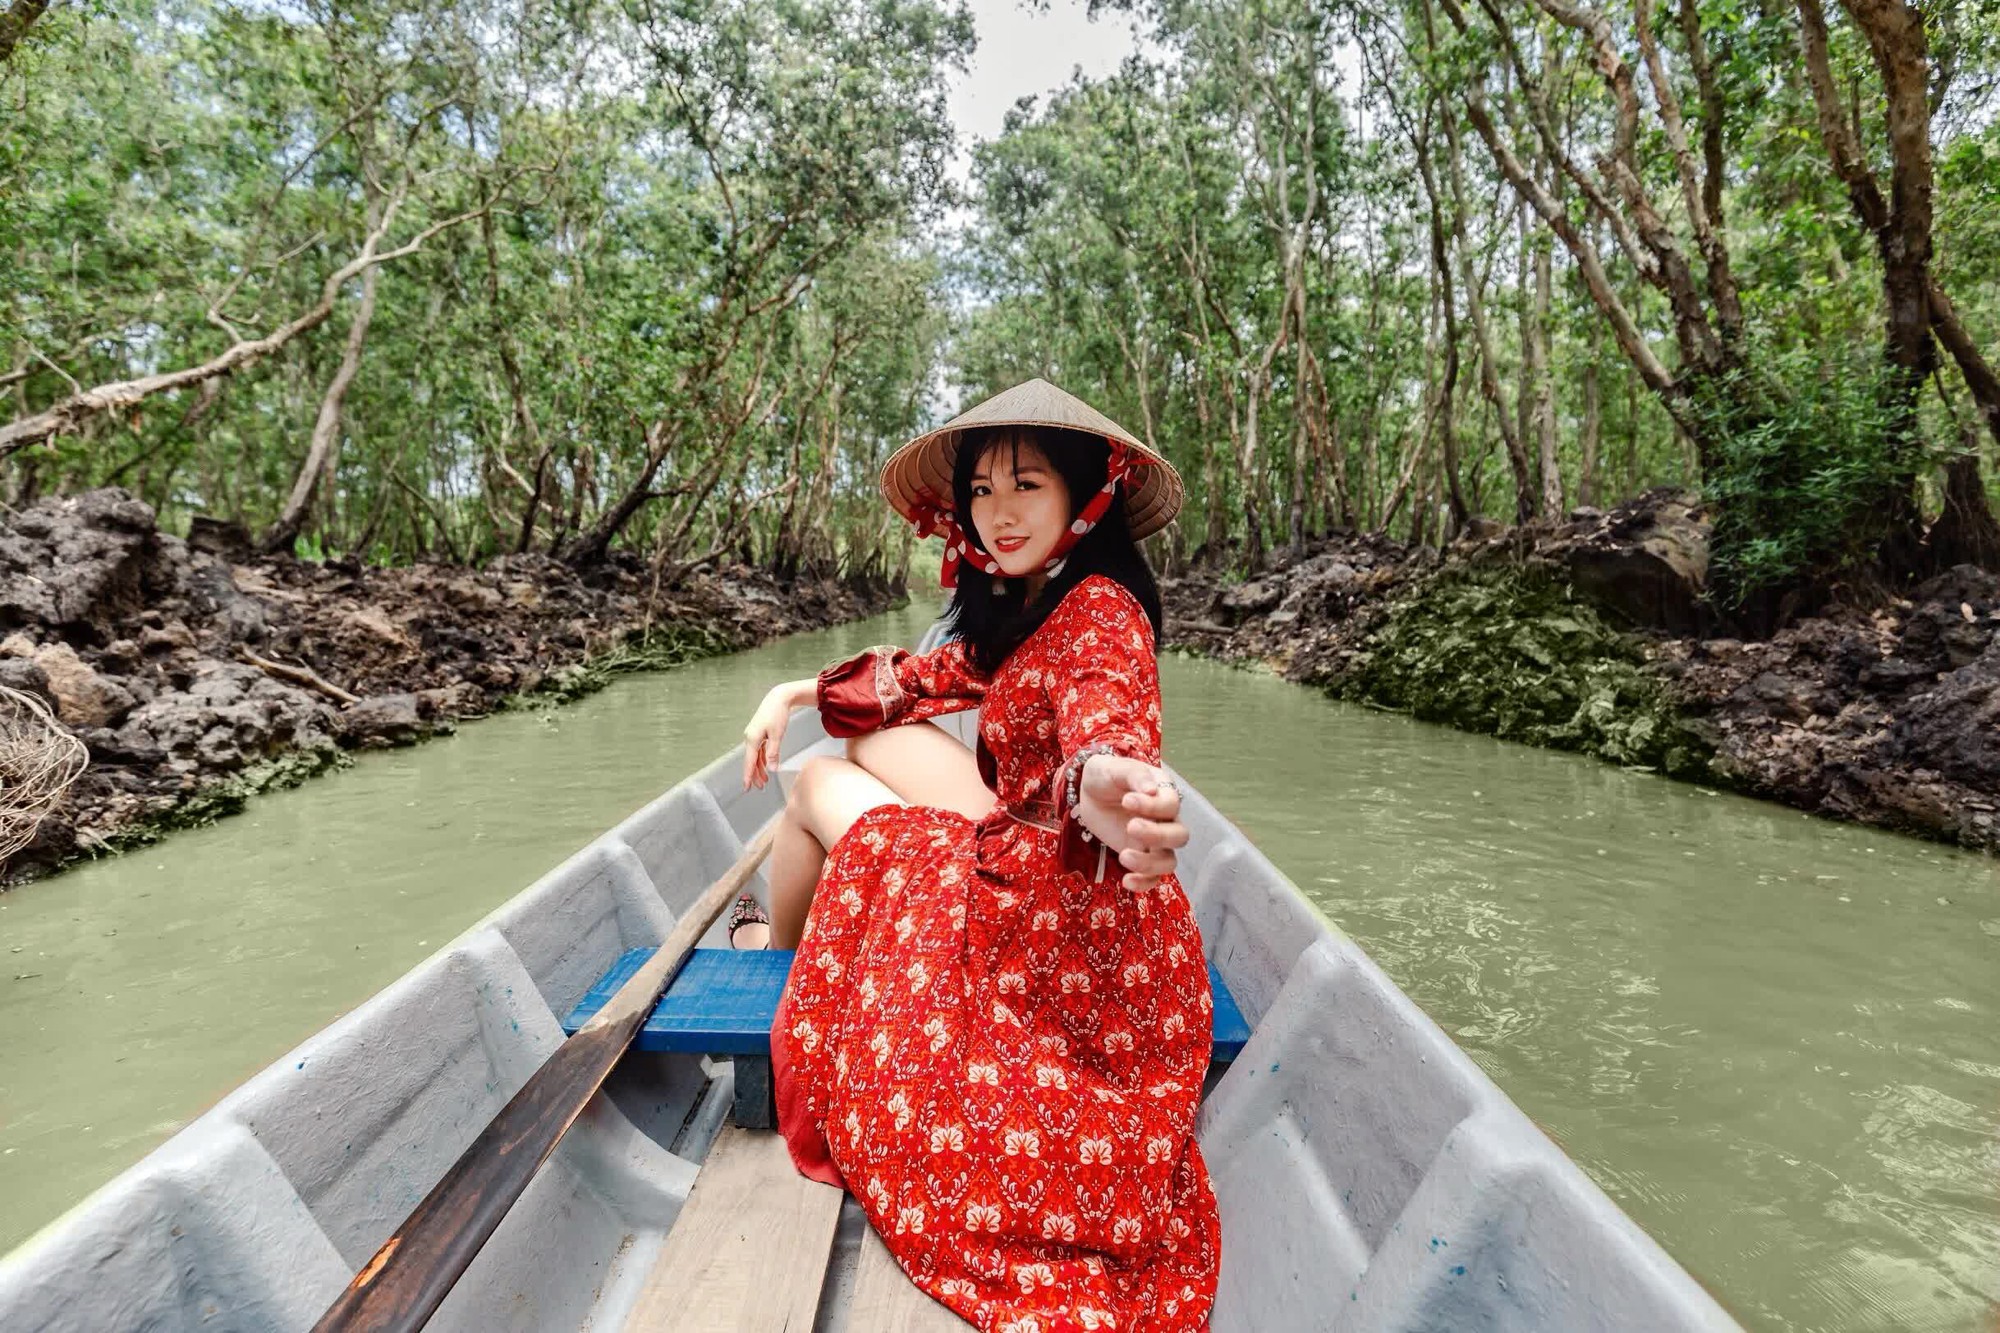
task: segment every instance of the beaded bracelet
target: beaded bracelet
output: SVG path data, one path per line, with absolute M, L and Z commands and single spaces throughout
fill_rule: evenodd
M 1070 757 L 1063 787 L 1061 808 L 1059 815 L 1074 819 L 1074 812 L 1081 800 L 1081 781 L 1084 769 L 1089 759 L 1100 754 L 1116 754 L 1116 747 L 1108 742 L 1097 742 L 1080 748 Z M 1079 827 L 1079 833 L 1085 842 L 1094 841 L 1094 836 L 1087 827 Z

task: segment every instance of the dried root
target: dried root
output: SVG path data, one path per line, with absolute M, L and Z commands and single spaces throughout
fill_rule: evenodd
M 65 792 L 81 777 L 89 761 L 85 745 L 62 725 L 41 698 L 0 685 L 0 866 L 32 842 L 41 823 L 60 803 Z

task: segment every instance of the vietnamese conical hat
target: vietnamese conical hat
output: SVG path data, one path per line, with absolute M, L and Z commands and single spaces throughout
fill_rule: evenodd
M 1185 489 L 1177 472 L 1165 459 L 1107 416 L 1050 382 L 1036 378 L 999 393 L 944 424 L 909 441 L 890 456 L 881 473 L 881 488 L 889 503 L 907 518 L 914 518 L 918 502 L 926 497 L 948 508 L 951 504 L 953 465 L 965 433 L 981 428 L 1016 425 L 1066 429 L 1117 441 L 1150 463 L 1127 483 L 1124 506 L 1134 540 L 1147 536 L 1168 524 L 1181 506 Z

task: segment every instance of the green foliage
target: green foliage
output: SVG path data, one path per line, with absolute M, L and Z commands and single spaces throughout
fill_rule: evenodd
M 237 773 L 198 788 L 165 813 L 119 831 L 108 842 L 107 850 L 122 851 L 153 844 L 173 831 L 204 826 L 241 811 L 252 796 L 295 787 L 324 772 L 349 766 L 353 761 L 347 753 L 328 744 L 317 748 L 291 751 L 247 766 Z
M 1327 686 L 1330 694 L 1509 740 L 1590 754 L 1613 761 L 1691 778 L 1706 775 L 1709 750 L 1681 724 L 1655 679 L 1646 673 L 1639 648 L 1564 585 L 1545 576 L 1512 569 L 1449 572 L 1429 579 L 1391 605 L 1355 665 Z
M 634 632 L 624 642 L 586 661 L 557 670 L 534 689 L 507 701 L 507 707 L 549 708 L 571 703 L 602 690 L 620 675 L 666 669 L 700 659 L 724 654 L 742 647 L 725 636 L 700 625 L 673 623 L 647 631 Z
M 1744 498 L 1769 485 L 1774 499 L 1743 504 L 1742 559 L 1722 567 L 1751 586 L 1870 543 L 1872 510 L 1839 499 L 1869 487 L 1886 444 L 1854 369 L 1882 357 L 1885 301 L 1877 237 L 1861 223 L 1828 154 L 1805 72 L 1796 7 L 1699 0 L 1650 11 L 1658 68 L 1678 101 L 1688 158 L 1679 162 L 1631 13 L 1596 7 L 1637 91 L 1628 124 L 1588 33 L 1532 4 L 1317 6 L 1297 0 L 1110 0 L 1147 23 L 1158 55 L 1020 107 L 975 158 L 976 214 L 965 267 L 982 295 L 955 347 L 961 381 L 981 391 L 1030 373 L 1052 375 L 1156 440 L 1188 481 L 1178 549 L 1236 539 L 1300 512 L 1307 527 L 1387 525 L 1435 540 L 1448 496 L 1475 514 L 1512 518 L 1522 483 L 1544 519 L 1580 502 L 1604 507 L 1652 485 L 1700 483 L 1711 427 L 1734 440 L 1718 488 Z M 1935 269 L 1977 337 L 2000 325 L 2000 4 L 1927 5 L 1936 179 Z M 1891 186 L 1880 69 L 1851 6 L 1827 5 L 1832 69 L 1876 179 Z M 1598 286 L 1507 179 L 1467 99 L 1482 97 L 1496 140 L 1559 197 L 1604 274 Z M 1941 381 L 1957 416 L 1925 390 L 1916 414 L 1926 440 L 1954 440 L 1974 412 L 1947 359 Z M 1714 215 L 1736 301 L 1724 301 L 1713 245 L 1694 233 L 1690 192 Z M 1705 374 L 1748 338 L 1744 359 L 1780 386 Z M 1862 524 L 1851 532 L 1801 532 L 1844 515 Z M 1539 486 L 1545 439 L 1560 495 Z M 1501 423 L 1525 446 L 1524 467 L 1512 466 Z M 1697 384 L 1703 400 L 1688 421 L 1673 418 Z M 1452 322 L 1454 396 L 1442 402 Z M 1629 140 L 1631 176 L 1606 156 Z M 1288 287 L 1305 297 L 1287 328 Z M 1553 255 L 1547 287 L 1535 272 L 1541 254 Z M 1833 402 L 1818 384 L 1853 390 Z
M 1711 420 L 1716 453 L 1703 489 L 1717 510 L 1711 538 L 1710 587 L 1717 599 L 1733 606 L 1756 594 L 1834 576 L 1866 560 L 1887 531 L 1888 499 L 1908 484 L 1915 467 L 1892 446 L 1889 398 L 1893 380 L 1881 363 L 1852 357 L 1829 368 L 1817 355 L 1803 351 L 1758 353 L 1725 383 L 1703 383 L 1695 406 Z
M 366 327 L 356 279 L 311 332 L 200 390 L 159 396 L 0 462 L 6 501 L 116 481 L 158 506 L 170 527 L 201 511 L 268 529 L 294 485 L 350 336 L 362 350 L 304 534 L 309 551 L 472 561 L 522 547 L 576 556 L 598 536 L 685 564 L 725 551 L 787 567 L 897 573 L 909 557 L 908 529 L 884 520 L 871 478 L 889 449 L 966 398 L 1036 375 L 1050 376 L 1150 438 L 1183 472 L 1189 504 L 1164 545 L 1245 551 L 1313 528 L 1386 526 L 1437 541 L 1447 507 L 1508 516 L 1545 439 L 1561 494 L 1531 497 L 1544 515 L 1695 477 L 1702 460 L 1667 411 L 1687 384 L 1648 388 L 1566 247 L 1520 201 L 1467 112 L 1480 80 L 1500 133 L 1539 180 L 1563 184 L 1628 137 L 1633 176 L 1597 199 L 1559 190 L 1662 379 L 1683 376 L 1718 344 L 1683 327 L 1684 308 L 1718 299 L 1630 14 L 1609 29 L 1640 89 L 1638 125 L 1623 127 L 1586 34 L 1529 6 L 1460 6 L 1467 24 L 1420 0 L 1361 7 L 1296 0 L 1105 0 L 1141 26 L 1146 55 L 1015 108 L 997 139 L 974 146 L 969 226 L 950 236 L 948 77 L 972 52 L 971 16 L 953 0 L 365 0 L 341 6 L 234 0 L 55 5 L 0 77 L 0 416 L 12 422 L 94 386 L 199 363 L 306 312 L 402 187 L 386 246 L 458 219 L 379 271 Z M 1712 492 L 1734 504 L 1720 569 L 1743 591 L 1866 547 L 1864 493 L 1882 452 L 1852 373 L 1882 346 L 1884 297 L 1876 237 L 1859 224 L 1819 132 L 1792 7 L 1691 0 L 1653 12 L 1661 68 L 1679 96 L 1693 171 L 1718 187 L 1719 226 L 1764 383 L 1706 384 L 1700 409 L 1728 442 Z M 1936 271 L 1977 341 L 2000 325 L 2000 0 L 1929 6 Z M 1879 68 L 1849 8 L 1828 5 L 1831 61 L 1867 161 L 1889 187 Z M 1950 368 L 1916 410 L 1926 440 L 1954 442 L 1972 412 Z M 1658 225 L 1608 227 L 1630 187 L 1650 194 Z M 1660 291 L 1662 238 L 1691 266 L 1692 294 Z M 1502 446 L 1503 421 L 1535 457 L 1524 471 Z
M 102 15 L 63 6 L 0 89 L 0 421 L 32 415 L 84 387 L 197 364 L 311 309 L 328 275 L 354 258 L 385 202 L 407 187 L 380 251 L 461 218 L 378 271 L 373 313 L 304 535 L 308 552 L 472 560 L 518 547 L 557 551 L 605 520 L 618 540 L 690 560 L 718 546 L 882 572 L 897 560 L 901 531 L 882 527 L 870 475 L 881 454 L 916 430 L 946 331 L 946 297 L 936 250 L 924 237 L 947 195 L 945 80 L 971 49 L 970 17 L 940 0 L 688 0 L 662 9 L 570 0 L 366 0 L 354 6 L 271 6 L 250 0 L 144 0 Z M 117 481 L 156 505 L 170 526 L 203 511 L 266 530 L 303 470 L 307 443 L 356 321 L 362 282 L 346 283 L 327 322 L 200 392 L 162 395 L 0 464 L 8 499 Z

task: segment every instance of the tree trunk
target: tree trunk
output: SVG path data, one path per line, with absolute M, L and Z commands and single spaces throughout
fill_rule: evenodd
M 1586 363 L 1583 372 L 1583 417 L 1580 446 L 1581 454 L 1577 500 L 1581 506 L 1595 506 L 1597 502 L 1596 472 L 1601 430 L 1601 415 L 1599 370 L 1593 345 L 1591 360 Z
M 1491 406 L 1508 460 L 1515 487 L 1515 523 L 1528 522 L 1535 514 L 1535 490 L 1526 453 L 1498 374 L 1495 350 L 1487 322 L 1482 291 L 1463 224 L 1465 215 L 1463 177 L 1454 135 L 1452 173 L 1459 233 L 1456 239 L 1458 258 L 1479 359 L 1479 388 Z
M 1496 356 L 1485 313 L 1483 286 L 1475 268 L 1465 223 L 1467 211 L 1462 144 L 1454 121 L 1446 116 L 1445 125 L 1449 149 L 1448 163 L 1453 199 L 1454 242 L 1478 355 L 1480 391 L 1492 407 L 1515 485 L 1515 522 L 1525 522 L 1533 517 L 1535 494 L 1525 450 L 1499 379 Z
M 1420 548 L 1428 543 L 1428 524 L 1433 503 L 1434 477 L 1428 474 L 1421 479 L 1419 491 L 1412 500 L 1409 544 Z M 1393 514 L 1385 513 L 1385 519 L 1393 519 Z
M 1295 555 L 1302 552 L 1305 543 L 1307 486 L 1310 467 L 1309 440 L 1310 431 L 1307 424 L 1303 396 L 1304 384 L 1300 382 L 1295 409 L 1294 437 L 1292 455 L 1292 480 L 1289 513 L 1289 548 Z M 1303 371 L 1303 356 L 1299 360 Z
M 1487 99 L 1485 72 L 1475 69 L 1460 89 L 1467 116 L 1513 190 L 1531 206 L 1571 254 L 1591 298 L 1610 325 L 1620 350 L 1670 413 L 1693 435 L 1705 473 L 1711 454 L 1703 423 L 1691 409 L 1688 390 L 1692 378 L 1717 373 L 1732 365 L 1725 339 L 1719 338 L 1702 305 L 1701 293 L 1676 237 L 1646 190 L 1635 155 L 1641 102 L 1630 67 L 1618 49 L 1617 32 L 1603 11 L 1578 7 L 1565 0 L 1533 0 L 1537 7 L 1590 40 L 1595 63 L 1614 99 L 1612 143 L 1599 158 L 1599 169 L 1615 184 L 1622 209 L 1567 148 L 1550 115 L 1546 91 L 1537 86 L 1496 3 L 1481 3 L 1493 18 L 1502 56 L 1522 87 L 1545 159 L 1580 190 L 1610 228 L 1638 274 L 1668 300 L 1682 360 L 1677 370 L 1669 368 L 1652 349 L 1634 311 L 1615 291 L 1596 245 L 1549 190 L 1530 171 L 1496 123 Z M 1475 35 L 1460 0 L 1440 0 L 1455 29 L 1462 35 Z
M 1908 578 L 1922 569 L 1921 520 L 1914 487 L 1922 446 L 1917 397 L 1936 363 L 1931 275 L 1933 174 L 1929 127 L 1927 42 L 1922 14 L 1903 0 L 1843 0 L 1849 13 L 1868 39 L 1885 90 L 1888 136 L 1892 154 L 1891 196 L 1886 201 L 1840 103 L 1829 61 L 1824 13 L 1820 0 L 1798 0 L 1803 57 L 1825 147 L 1858 217 L 1874 234 L 1882 267 L 1886 316 L 1883 356 L 1889 368 L 1887 435 L 1897 471 L 1877 512 L 1889 528 L 1880 555 L 1886 574 Z
M 1432 278 L 1442 304 L 1444 327 L 1443 367 L 1439 417 L 1440 463 L 1450 514 L 1446 541 L 1456 537 L 1471 517 L 1460 484 L 1455 418 L 1455 405 L 1460 368 L 1459 335 L 1455 296 L 1443 210 L 1430 153 L 1429 109 L 1425 127 L 1417 137 L 1416 151 L 1421 177 L 1429 204 Z M 1450 114 L 1449 110 L 1437 104 L 1440 114 Z
M 1655 93 L 1659 113 L 1683 188 L 1684 208 L 1706 266 L 1709 292 L 1725 346 L 1733 346 L 1741 334 L 1743 317 L 1737 285 L 1721 235 L 1722 100 L 1707 58 L 1697 2 L 1682 0 L 1682 26 L 1703 107 L 1706 180 L 1696 169 L 1677 95 L 1652 32 L 1652 0 L 1636 0 L 1634 28 Z
M 1951 301 L 1933 275 L 1930 284 L 1930 296 L 1935 332 L 1954 360 L 1990 434 L 2000 443 L 2000 377 L 1985 360 L 1960 321 Z
M 1260 511 L 1257 460 L 1261 404 L 1265 393 L 1266 375 L 1262 367 L 1252 371 L 1247 384 L 1248 401 L 1244 429 L 1237 458 L 1237 471 L 1243 487 L 1241 504 L 1244 513 L 1246 533 L 1245 562 L 1248 569 L 1255 570 L 1261 566 L 1264 554 L 1264 535 Z
M 648 428 L 646 436 L 646 459 L 638 475 L 617 502 L 598 517 L 597 521 L 562 548 L 559 558 L 573 567 L 582 568 L 602 564 L 607 557 L 610 544 L 635 514 L 655 497 L 652 484 L 674 441 L 663 422 L 655 422 Z M 579 485 L 578 494 L 580 503 L 583 488 Z
M 28 30 L 48 9 L 48 0 L 15 0 L 5 12 L 0 12 L 0 65 L 9 62 L 17 46 Z
M 788 575 L 797 572 L 804 540 L 794 532 L 801 497 L 799 488 L 795 488 L 786 496 L 786 501 L 778 517 L 772 543 L 772 567 L 781 574 Z M 805 421 L 794 420 L 788 455 L 787 476 L 798 477 L 802 470 Z
M 1221 550 L 1228 537 L 1228 514 L 1221 469 L 1222 446 L 1213 427 L 1213 418 L 1200 367 L 1191 368 L 1197 422 L 1203 443 L 1203 482 L 1205 502 L 1204 546 L 1212 557 Z
M 390 498 L 394 489 L 386 485 L 378 485 L 372 506 L 361 530 L 350 549 L 352 554 L 365 559 L 387 513 Z
M 525 508 L 515 540 L 515 553 L 524 553 L 531 549 L 547 477 L 549 454 L 530 404 L 511 329 L 503 311 L 499 278 L 499 259 L 490 202 L 481 214 L 481 234 L 487 262 L 487 292 L 494 344 L 508 390 L 511 414 L 534 459 L 532 483 L 524 478 L 505 455 L 504 437 L 497 454 L 501 471 L 525 493 Z
M 1944 509 L 1925 537 L 1929 571 L 1938 572 L 1959 564 L 1973 564 L 1989 570 L 2000 571 L 2000 529 L 1991 510 L 1981 476 L 1975 436 L 1968 434 L 1966 450 L 1949 460 L 1945 466 Z
M 808 566 L 816 572 L 831 576 L 838 573 L 838 540 L 832 529 L 832 494 L 841 452 L 843 395 L 841 382 L 835 381 L 827 395 L 827 426 L 824 432 L 818 470 L 812 485 L 808 509 L 816 524 L 816 550 L 808 553 Z
M 308 450 L 280 516 L 259 543 L 265 552 L 287 551 L 302 531 L 323 476 L 331 477 L 341 433 L 344 404 L 348 392 L 358 374 L 375 305 L 379 266 L 370 266 L 362 275 L 361 295 L 344 344 L 341 361 L 321 400 Z
M 1537 239 L 1534 256 L 1535 281 L 1533 342 L 1534 356 L 1532 418 L 1537 443 L 1541 517 L 1550 522 L 1560 521 L 1564 513 L 1564 493 L 1559 461 L 1552 378 L 1548 356 L 1552 286 L 1552 253 L 1546 235 Z
M 1407 495 L 1412 505 L 1411 544 L 1421 544 L 1420 534 L 1426 521 L 1424 509 L 1431 484 L 1430 443 L 1438 412 L 1438 384 L 1434 373 L 1438 338 L 1438 304 L 1433 276 L 1423 324 L 1424 348 L 1421 362 L 1419 414 L 1413 430 L 1406 432 L 1410 442 L 1406 451 L 1398 444 L 1398 477 L 1380 511 L 1379 519 L 1370 515 L 1369 528 L 1376 533 L 1386 533 L 1393 524 Z
M 1514 398 L 1515 430 L 1525 453 L 1536 435 L 1534 408 L 1540 382 L 1541 350 L 1538 344 L 1534 288 L 1533 241 L 1528 210 L 1516 208 L 1516 285 L 1514 291 L 1518 321 L 1517 337 L 1519 356 L 1517 383 Z
M 1628 375 L 1626 381 L 1626 427 L 1623 456 L 1623 489 L 1627 497 L 1637 492 L 1639 477 L 1639 406 L 1638 387 Z

